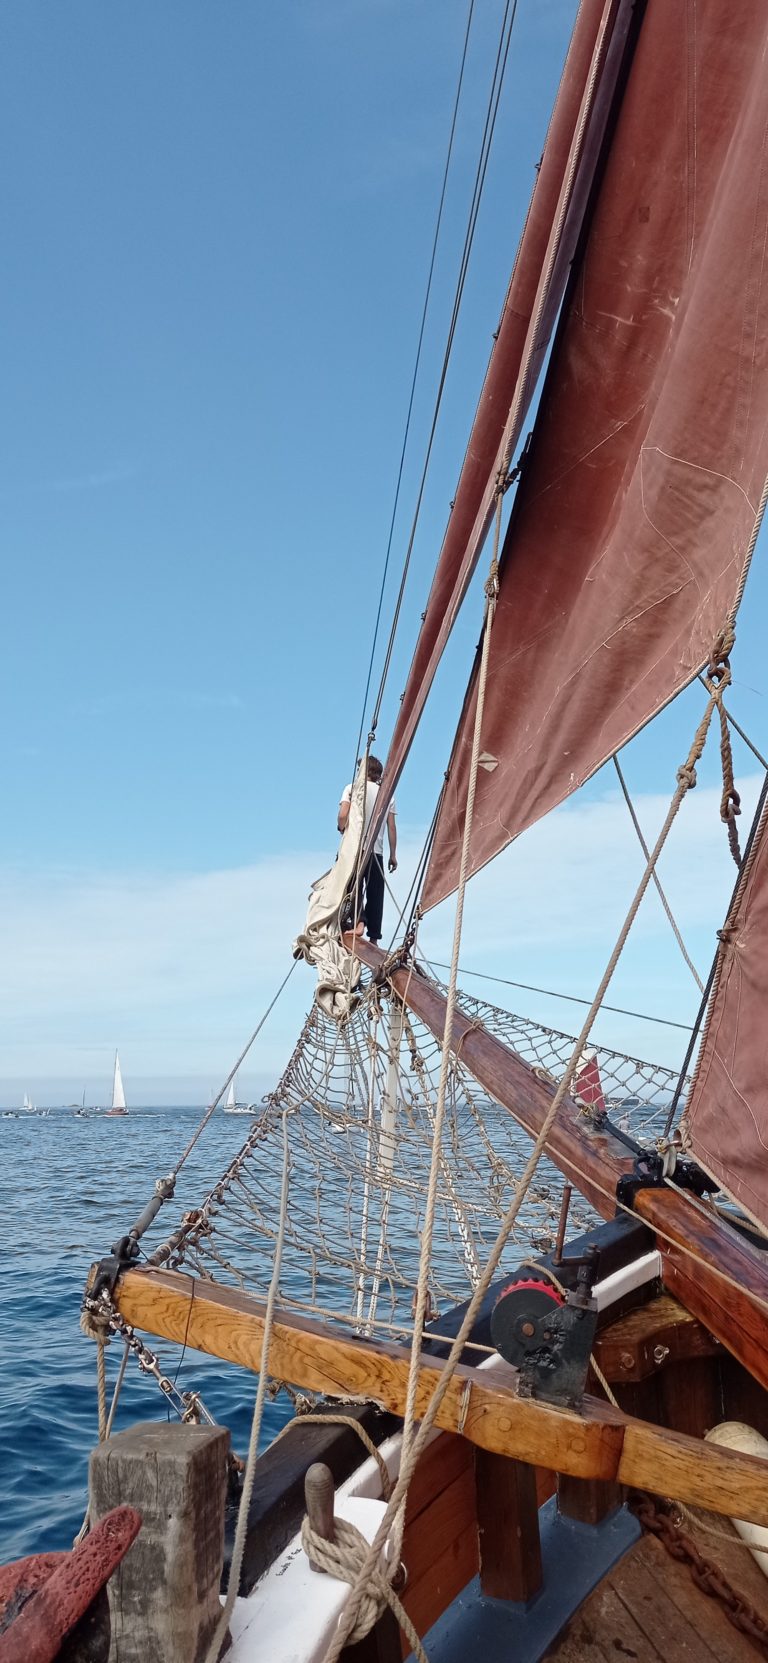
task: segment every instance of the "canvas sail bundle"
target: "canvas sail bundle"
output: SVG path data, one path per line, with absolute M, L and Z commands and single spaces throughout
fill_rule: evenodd
M 746 869 L 722 936 L 718 975 L 695 1079 L 682 1126 L 685 1146 L 757 1222 L 768 1227 L 768 989 L 768 811 L 763 810 Z
M 768 11 L 763 0 L 686 0 L 648 0 L 559 327 L 531 447 L 504 546 L 499 599 L 493 630 L 469 868 L 474 873 L 519 833 L 576 789 L 704 666 L 739 588 L 768 460 L 768 289 L 763 232 L 768 212 Z M 422 900 L 430 907 L 456 888 L 475 709 L 474 679 L 465 702 Z

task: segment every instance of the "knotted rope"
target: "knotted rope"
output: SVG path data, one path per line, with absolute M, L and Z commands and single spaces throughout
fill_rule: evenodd
M 714 648 L 707 671 L 703 679 L 709 693 L 716 701 L 720 726 L 720 749 L 723 785 L 721 794 L 720 815 L 727 829 L 730 852 L 739 870 L 742 859 L 735 817 L 741 814 L 741 798 L 734 781 L 733 758 L 728 717 L 723 704 L 723 695 L 727 686 L 731 684 L 730 654 L 734 640 L 734 626 L 730 621 Z
M 329 1540 L 317 1533 L 305 1515 L 301 1530 L 302 1545 L 314 1568 L 351 1585 L 355 1584 L 368 1558 L 369 1543 L 357 1527 L 343 1518 L 333 1518 L 333 1539 Z M 405 1635 L 418 1663 L 429 1663 L 420 1638 L 388 1577 L 377 1562 L 366 1576 L 365 1584 L 356 1612 L 354 1626 L 348 1635 L 345 1644 L 352 1644 L 364 1638 L 375 1625 L 385 1608 L 389 1607 Z

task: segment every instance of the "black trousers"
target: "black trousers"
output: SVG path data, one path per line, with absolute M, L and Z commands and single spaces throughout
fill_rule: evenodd
M 385 886 L 383 857 L 374 852 L 369 858 L 358 879 L 355 913 L 356 919 L 362 918 L 367 936 L 373 943 L 378 943 L 382 934 L 382 928 Z

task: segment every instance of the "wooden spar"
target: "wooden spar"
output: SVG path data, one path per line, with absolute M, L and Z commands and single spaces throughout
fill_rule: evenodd
M 637 1190 L 633 1211 L 656 1231 L 666 1285 L 764 1387 L 768 1387 L 768 1261 L 718 1214 L 698 1204 L 672 1185 Z M 455 1010 L 452 1048 L 476 1079 L 534 1139 L 539 1134 L 555 1089 L 499 1040 Z M 547 1154 L 605 1219 L 615 1216 L 618 1178 L 632 1169 L 633 1161 L 625 1145 L 609 1131 L 594 1127 L 572 1099 L 565 1096 L 547 1141 Z M 424 977 L 401 968 L 390 977 L 394 989 L 437 1038 L 443 1038 L 446 1002 L 443 994 Z M 344 943 L 370 967 L 378 971 L 386 956 L 372 944 L 347 936 Z
M 760 1460 L 632 1419 L 606 1402 L 587 1397 L 580 1414 L 516 1395 L 517 1372 L 503 1364 L 492 1371 L 458 1365 L 438 1412 L 435 1426 L 462 1435 L 477 1447 L 579 1477 L 599 1479 L 659 1492 L 686 1503 L 768 1525 L 768 1465 Z M 114 1296 L 124 1319 L 133 1326 L 257 1371 L 261 1367 L 265 1304 L 242 1292 L 176 1272 L 133 1269 L 121 1277 Z M 405 1407 L 409 1365 L 409 1350 L 385 1341 L 362 1340 L 280 1310 L 273 1325 L 269 1362 L 270 1373 L 298 1386 L 335 1395 L 366 1397 L 402 1417 Z M 415 1418 L 423 1416 L 442 1368 L 439 1359 L 422 1357 Z

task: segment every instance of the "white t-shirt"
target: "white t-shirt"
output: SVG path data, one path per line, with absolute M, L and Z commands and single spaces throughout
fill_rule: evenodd
M 379 792 L 379 784 L 368 780 L 366 784 L 366 792 L 364 822 L 364 836 L 368 829 Z M 383 857 L 384 851 L 384 830 L 388 815 L 396 812 L 394 798 L 390 803 L 375 844 L 375 853 Z M 352 790 L 352 783 L 346 785 L 342 794 L 341 802 L 351 802 Z

